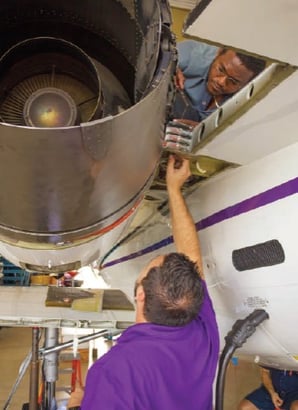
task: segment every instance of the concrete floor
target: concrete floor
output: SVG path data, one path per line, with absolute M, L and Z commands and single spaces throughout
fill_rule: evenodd
M 3 409 L 6 402 L 17 377 L 21 364 L 31 349 L 31 328 L 2 328 L 0 331 L 0 360 L 1 364 L 0 379 L 0 409 Z M 243 396 L 254 388 L 260 383 L 258 366 L 243 359 L 240 356 L 236 365 L 232 363 L 229 364 L 226 375 L 225 390 L 224 410 L 236 410 L 237 404 Z M 23 403 L 28 403 L 29 399 L 29 366 L 13 397 L 7 410 L 21 410 Z M 60 376 L 57 385 L 57 389 L 63 385 L 70 385 L 70 374 Z M 57 392 L 58 402 L 62 403 L 62 399 L 68 397 L 66 393 Z M 87 359 L 82 360 L 83 380 L 87 369 Z

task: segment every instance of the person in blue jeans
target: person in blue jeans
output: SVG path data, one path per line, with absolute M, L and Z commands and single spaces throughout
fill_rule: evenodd
M 238 410 L 274 410 L 278 409 L 287 410 L 298 410 L 298 372 L 294 371 L 274 369 L 275 368 L 267 368 L 261 367 L 261 378 L 262 384 L 260 387 L 249 394 L 239 403 Z

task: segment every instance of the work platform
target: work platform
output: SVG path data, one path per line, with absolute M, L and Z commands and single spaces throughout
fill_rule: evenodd
M 59 328 L 63 327 L 86 328 L 99 329 L 108 328 L 125 329 L 134 322 L 135 316 L 134 310 L 120 309 L 103 309 L 99 312 L 83 311 L 75 310 L 70 307 L 51 307 L 45 305 L 49 288 L 45 286 L 27 287 L 0 287 L 0 326 L 40 327 L 48 327 Z

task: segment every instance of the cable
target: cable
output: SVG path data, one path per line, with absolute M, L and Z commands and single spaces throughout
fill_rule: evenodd
M 269 319 L 269 314 L 265 310 L 261 309 L 256 309 L 249 315 L 244 319 L 240 319 L 235 322 L 232 328 L 225 338 L 226 343 L 220 357 L 219 363 L 219 367 L 216 384 L 216 399 L 215 410 L 223 410 L 223 401 L 225 381 L 225 376 L 227 365 L 233 354 L 235 350 L 243 345 L 246 341 L 255 331 L 257 326 L 262 323 L 265 319 Z

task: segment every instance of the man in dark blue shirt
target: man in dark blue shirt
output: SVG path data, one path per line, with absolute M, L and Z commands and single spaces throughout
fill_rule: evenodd
M 178 66 L 175 80 L 177 89 L 177 93 L 174 103 L 172 117 L 179 119 L 186 119 L 198 122 L 202 121 L 233 95 L 242 88 L 265 68 L 265 61 L 251 56 L 245 55 L 229 49 L 216 47 L 208 44 L 193 40 L 187 40 L 178 43 Z

